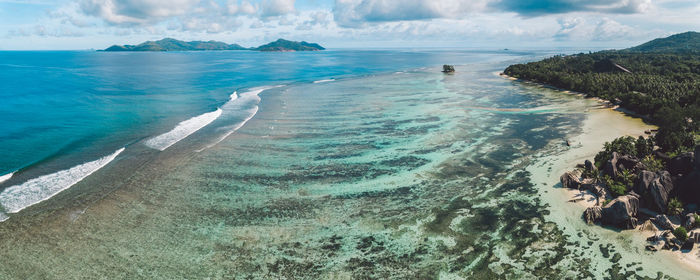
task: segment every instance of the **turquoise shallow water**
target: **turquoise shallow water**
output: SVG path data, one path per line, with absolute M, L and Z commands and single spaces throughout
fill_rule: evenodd
M 445 55 L 415 62 L 423 54 L 407 54 L 406 62 L 393 69 L 367 67 L 366 73 L 323 75 L 294 82 L 281 77 L 240 87 L 233 97 L 234 86 L 209 91 L 215 102 L 179 117 L 167 117 L 158 133 L 150 132 L 132 140 L 125 150 L 103 167 L 48 200 L 14 213 L 5 208 L 10 218 L 0 224 L 0 275 L 7 279 L 46 278 L 236 279 L 243 278 L 274 279 L 415 279 L 438 278 L 515 279 L 612 278 L 657 275 L 657 271 L 646 271 L 641 264 L 624 263 L 615 255 L 615 245 L 594 246 L 561 232 L 559 225 L 546 221 L 547 210 L 526 170 L 534 155 L 561 148 L 562 138 L 579 133 L 590 101 L 541 88 L 522 85 L 496 75 L 511 61 L 527 59 L 532 54 L 450 53 L 451 61 L 463 61 L 455 75 L 440 74 L 437 60 L 445 60 Z M 148 141 L 155 136 L 202 125 L 200 129 L 161 151 Z M 221 109 L 216 119 L 179 123 Z M 2 186 L 23 186 L 25 175 L 20 174 Z M 604 257 L 592 260 L 593 253 L 605 250 Z M 93 158 L 112 154 L 121 144 Z M 335 81 L 312 83 L 335 76 Z

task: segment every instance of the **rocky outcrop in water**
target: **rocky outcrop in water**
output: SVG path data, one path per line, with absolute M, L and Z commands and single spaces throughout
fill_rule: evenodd
M 604 224 L 614 226 L 625 229 L 631 229 L 637 227 L 637 218 L 636 218 L 639 207 L 639 202 L 638 198 L 632 195 L 624 195 L 616 198 L 603 207 L 602 208 L 602 217 L 601 222 Z
M 443 65 L 443 71 L 441 72 L 446 73 L 454 73 L 455 71 L 455 69 L 453 65 Z

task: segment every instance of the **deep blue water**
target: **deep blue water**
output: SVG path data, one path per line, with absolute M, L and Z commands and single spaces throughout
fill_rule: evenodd
M 483 52 L 467 51 L 350 51 L 345 50 L 307 53 L 265 53 L 245 51 L 142 53 L 117 53 L 82 51 L 50 51 L 0 52 L 0 152 L 0 176 L 19 170 L 40 167 L 40 174 L 62 169 L 103 156 L 130 143 L 168 131 L 182 121 L 213 110 L 227 101 L 231 93 L 237 89 L 274 84 L 304 83 L 327 78 L 353 76 L 438 65 L 445 63 L 461 64 L 517 54 L 505 52 L 495 56 L 483 56 Z

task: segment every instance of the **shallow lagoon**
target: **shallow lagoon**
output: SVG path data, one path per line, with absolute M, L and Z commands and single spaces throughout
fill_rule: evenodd
M 245 110 L 258 107 L 257 114 L 224 140 L 212 146 L 249 113 L 219 119 L 160 153 L 138 141 L 107 166 L 48 201 L 26 209 L 0 224 L 0 250 L 3 256 L 0 273 L 8 278 L 250 278 L 487 278 L 613 278 L 636 275 L 662 277 L 639 262 L 620 259 L 616 241 L 604 242 L 594 230 L 585 236 L 572 236 L 558 218 L 552 220 L 544 192 L 556 192 L 554 186 L 532 181 L 528 166 L 567 149 L 563 139 L 582 133 L 588 110 L 597 106 L 594 101 L 508 80 L 497 75 L 510 58 L 496 56 L 457 67 L 458 73 L 446 76 L 433 67 L 348 77 L 321 83 L 299 82 L 265 90 L 247 104 Z

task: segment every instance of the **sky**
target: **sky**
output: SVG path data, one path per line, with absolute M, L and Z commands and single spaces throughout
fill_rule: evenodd
M 316 42 L 331 48 L 419 48 L 423 47 L 488 49 L 493 48 L 624 48 L 656 38 L 687 31 L 700 31 L 700 0 L 52 0 L 0 0 L 0 50 L 65 50 L 102 49 L 114 44 L 133 44 L 169 37 L 184 40 L 214 40 L 240 44 L 247 47 L 256 46 L 281 38 Z

